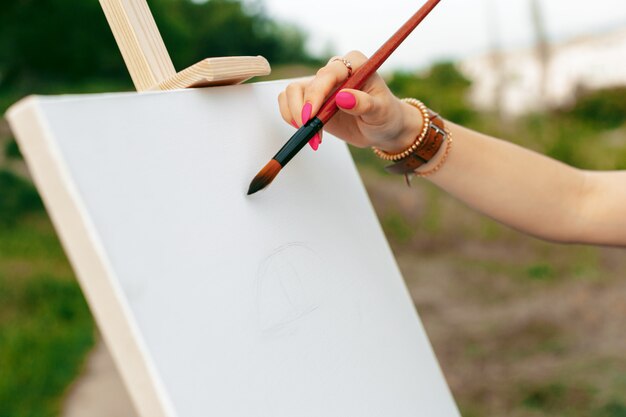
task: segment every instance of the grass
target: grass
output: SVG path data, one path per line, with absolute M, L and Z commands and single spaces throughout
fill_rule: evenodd
M 53 417 L 59 415 L 63 396 L 68 386 L 79 373 L 86 354 L 94 344 L 94 325 L 88 308 L 50 222 L 46 215 L 36 192 L 28 182 L 6 171 L 0 171 L 0 276 L 0 417 Z
M 560 415 L 565 416 L 582 411 L 589 413 L 593 408 L 592 403 L 593 393 L 593 389 L 589 387 L 579 386 L 564 383 L 560 381 L 526 388 L 522 395 L 522 406 L 526 408 L 552 414 L 557 413 Z
M 594 413 L 594 417 L 626 417 L 626 404 L 618 400 L 614 400 L 616 401 L 611 401 L 606 404 Z
M 71 279 L 49 275 L 33 275 L 17 282 L 2 275 L 0 279 L 1 306 L 0 335 L 0 384 L 0 417 L 56 417 L 60 411 L 60 400 L 68 385 L 76 376 L 81 367 L 83 356 L 94 344 L 93 325 L 89 312 L 79 289 Z
M 2 190 L 2 197 L 0 200 L 0 224 L 7 226 L 14 224 L 21 215 L 35 211 L 40 211 L 42 208 L 42 203 L 36 190 L 25 180 L 7 170 L 0 170 L 0 190 Z

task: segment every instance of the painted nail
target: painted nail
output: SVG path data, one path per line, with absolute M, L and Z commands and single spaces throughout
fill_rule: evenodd
M 321 142 L 318 132 L 309 142 L 309 144 L 314 151 L 317 151 Z
M 316 151 L 321 143 L 321 137 L 318 132 L 313 138 L 309 140 L 309 145 L 310 145 L 312 149 Z M 299 128 L 298 127 L 296 123 L 292 118 L 291 123 L 295 128 Z
M 304 124 L 310 120 L 312 111 L 312 107 L 311 103 L 306 103 L 303 107 L 301 113 L 302 123 Z
M 345 109 L 351 109 L 355 107 L 356 105 L 356 98 L 353 94 L 343 91 L 345 92 L 340 92 L 336 95 L 335 99 L 338 106 Z
M 312 111 L 312 107 L 311 103 L 307 103 L 303 106 L 301 114 L 302 122 L 304 124 L 309 121 Z M 319 144 L 317 139 L 318 135 L 317 133 L 313 138 L 310 139 L 308 143 L 315 152 L 318 148 Z

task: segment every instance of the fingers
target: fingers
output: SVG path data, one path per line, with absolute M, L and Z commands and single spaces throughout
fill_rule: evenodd
M 289 109 L 286 92 L 284 91 L 279 94 L 278 98 L 279 108 L 282 118 L 288 123 L 292 125 L 297 128 L 297 122 L 293 118 Z
M 350 72 L 346 65 L 340 60 L 335 60 L 331 59 L 327 65 L 321 68 L 313 78 L 306 80 L 297 81 L 288 85 L 285 91 L 281 92 L 278 99 L 281 115 L 286 122 L 293 125 L 292 121 L 295 121 L 298 127 L 305 123 L 303 116 L 307 116 L 311 117 L 315 116 L 327 97 L 342 83 L 348 78 Z M 357 51 L 353 51 L 345 55 L 345 59 L 351 64 L 352 71 L 356 71 L 367 59 L 365 55 Z M 306 104 L 310 104 L 310 108 L 305 108 Z
M 330 60 L 327 65 L 318 70 L 317 74 L 312 78 L 291 83 L 278 97 L 280 112 L 285 121 L 297 128 L 303 125 L 311 118 L 315 116 L 327 98 L 355 71 L 367 61 L 367 57 L 359 51 L 352 51 L 343 58 Z M 371 95 L 359 90 L 344 90 L 339 94 L 337 103 L 340 109 L 349 114 L 356 116 L 366 115 L 367 120 L 376 116 L 368 113 L 380 107 L 376 91 L 383 91 L 380 87 L 384 82 L 376 73 L 364 86 L 364 91 L 371 91 Z M 309 143 L 315 151 L 321 142 L 321 135 L 315 135 Z
M 303 93 L 304 94 L 305 83 L 301 82 L 297 82 L 289 85 L 286 90 L 280 93 L 278 98 L 281 115 L 286 122 L 297 128 L 305 123 L 311 118 L 312 112 L 312 107 L 310 103 L 304 103 Z M 313 150 L 317 150 L 322 141 L 321 130 L 308 142 Z
M 331 59 L 327 65 L 319 70 L 316 75 L 305 88 L 303 99 L 304 103 L 311 103 L 312 107 L 312 115 L 316 114 L 327 97 L 342 83 L 348 78 L 351 73 L 350 69 L 340 60 L 335 60 Z M 367 59 L 365 55 L 357 51 L 352 51 L 344 57 L 350 64 L 352 71 L 356 71 Z
M 298 127 L 303 125 L 302 116 L 302 112 L 304 105 L 304 85 L 301 83 L 293 83 L 288 85 L 285 91 L 289 113 L 290 113 L 291 117 L 296 123 Z

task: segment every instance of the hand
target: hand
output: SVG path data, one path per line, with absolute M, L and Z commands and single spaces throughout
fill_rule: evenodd
M 422 120 L 419 110 L 401 101 L 393 95 L 382 78 L 376 73 L 370 77 L 361 90 L 343 89 L 337 96 L 337 104 L 340 109 L 325 126 L 330 133 L 357 147 L 369 147 L 374 146 L 391 153 L 399 152 L 409 147 L 421 130 Z M 314 117 L 327 97 L 348 78 L 349 71 L 345 64 L 338 60 L 332 61 L 321 68 L 314 77 L 290 83 L 278 98 L 281 114 L 286 122 L 298 127 L 307 121 L 307 116 Z M 344 57 L 351 63 L 354 72 L 368 59 L 360 52 L 354 50 Z

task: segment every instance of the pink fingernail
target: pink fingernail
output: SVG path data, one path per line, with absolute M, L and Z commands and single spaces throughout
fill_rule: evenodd
M 292 118 L 291 123 L 295 128 L 298 128 L 298 126 L 294 119 L 293 120 Z
M 348 92 L 340 92 L 336 95 L 335 99 L 338 106 L 345 109 L 351 109 L 355 107 L 356 105 L 356 97 L 352 94 Z
M 311 103 L 306 103 L 303 107 L 301 113 L 302 123 L 304 124 L 310 120 L 312 111 L 312 107 Z
M 311 140 L 310 138 L 309 144 L 314 151 L 317 151 L 319 146 L 321 142 L 319 134 L 315 134 Z

